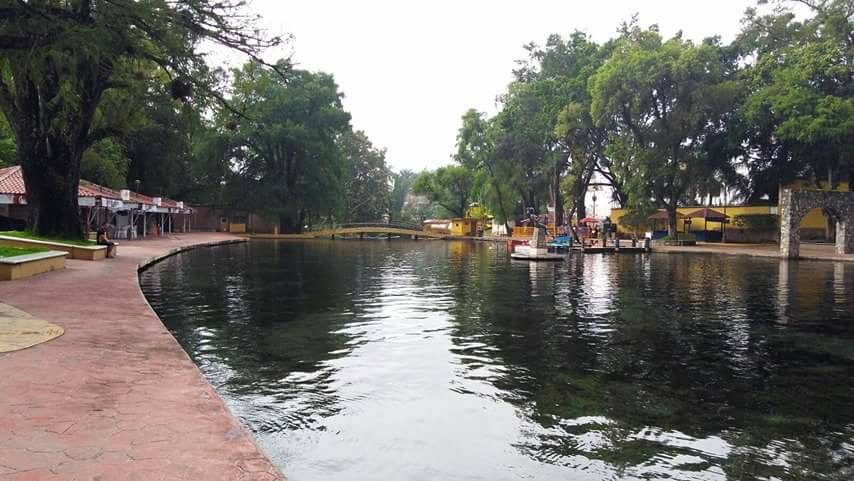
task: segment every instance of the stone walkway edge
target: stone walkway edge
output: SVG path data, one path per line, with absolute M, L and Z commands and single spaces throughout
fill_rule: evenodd
M 247 241 L 225 233 L 179 234 L 156 240 L 121 242 L 118 258 L 99 261 L 69 261 L 67 269 L 0 284 L 0 301 L 65 328 L 65 336 L 19 351 L 0 354 L 0 481 L 158 481 L 200 480 L 279 481 L 286 479 L 255 443 L 250 433 L 234 416 L 148 304 L 139 286 L 139 272 L 162 259 L 190 249 Z

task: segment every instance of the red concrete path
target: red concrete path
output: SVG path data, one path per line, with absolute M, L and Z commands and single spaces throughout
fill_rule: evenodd
M 69 261 L 67 270 L 0 284 L 0 301 L 66 328 L 63 337 L 25 350 L 0 355 L 0 480 L 72 481 L 77 480 L 123 481 L 190 480 L 282 480 L 281 475 L 255 445 L 249 434 L 233 417 L 193 363 L 146 304 L 138 288 L 137 264 L 178 247 L 235 238 L 219 234 L 187 234 L 159 240 L 122 242 L 118 258 L 101 261 Z

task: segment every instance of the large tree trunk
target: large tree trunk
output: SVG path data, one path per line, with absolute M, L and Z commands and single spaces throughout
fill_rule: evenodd
M 563 199 L 560 187 L 560 177 L 559 170 L 556 166 L 551 186 L 552 190 L 552 199 L 554 204 L 555 214 L 555 226 L 561 226 L 564 222 Z
M 672 239 L 676 239 L 678 235 L 677 226 L 677 221 L 676 214 L 677 210 L 675 205 L 667 205 L 668 221 L 668 236 Z
M 38 235 L 71 239 L 81 239 L 83 235 L 78 206 L 78 191 L 82 149 L 67 146 L 62 142 L 51 139 L 44 141 L 32 139 L 32 142 L 22 142 L 18 153 L 21 164 L 27 195 L 27 201 L 32 209 L 32 230 Z
M 574 203 L 577 220 L 580 220 L 587 216 L 586 211 L 586 203 L 585 205 L 586 197 L 586 192 L 575 198 Z

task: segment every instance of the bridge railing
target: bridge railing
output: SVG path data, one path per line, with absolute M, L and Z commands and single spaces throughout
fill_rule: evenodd
M 407 223 L 395 223 L 373 222 L 363 222 L 359 223 L 348 223 L 335 226 L 335 228 L 394 228 L 398 229 L 419 231 L 423 230 L 420 225 Z

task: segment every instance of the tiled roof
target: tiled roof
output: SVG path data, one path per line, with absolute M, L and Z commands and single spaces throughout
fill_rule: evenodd
M 1 169 L 0 170 L 0 194 L 13 194 L 24 195 L 26 192 L 20 166 L 13 166 Z
M 20 166 L 10 166 L 12 167 L 0 168 L 0 194 L 15 195 L 25 195 L 26 191 Z M 78 192 L 78 197 L 98 197 L 121 200 L 121 193 L 106 187 L 85 180 L 81 180 L 79 185 Z M 130 198 L 128 202 L 141 204 L 154 205 L 154 198 L 136 192 L 130 191 Z M 168 208 L 177 208 L 177 201 L 165 198 L 161 198 L 161 207 Z M 185 209 L 190 208 L 186 204 Z
M 154 205 L 154 199 L 152 198 L 136 192 L 130 191 L 130 198 L 129 202 L 150 205 Z
M 78 196 L 83 197 L 102 197 L 120 200 L 121 198 L 120 193 L 108 188 L 85 180 L 81 180 L 79 185 Z
M 19 195 L 26 195 L 26 190 L 20 165 L 0 169 L 0 194 Z M 114 199 L 120 199 L 120 194 L 106 187 L 86 181 L 81 180 L 78 190 L 78 197 L 102 197 Z

